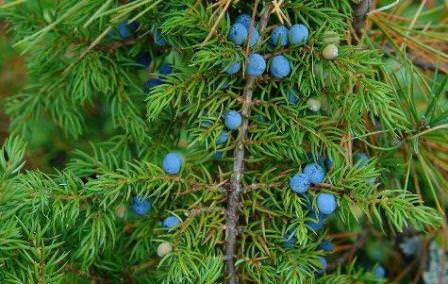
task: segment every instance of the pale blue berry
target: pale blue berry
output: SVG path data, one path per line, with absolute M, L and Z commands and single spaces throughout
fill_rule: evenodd
M 174 216 L 170 216 L 166 218 L 165 218 L 162 223 L 163 227 L 167 228 L 171 228 L 177 226 L 180 222 L 181 221 L 178 217 Z
M 235 74 L 240 71 L 241 67 L 241 62 L 235 62 L 233 63 L 226 68 L 225 71 L 227 74 L 231 75 Z
M 165 172 L 170 175 L 174 175 L 179 173 L 181 169 L 183 162 L 181 155 L 175 152 L 170 152 L 172 153 L 169 153 L 164 157 L 162 165 Z
M 287 45 L 288 43 L 288 30 L 285 26 L 279 25 L 281 26 L 277 26 L 272 30 L 271 35 L 271 43 L 274 47 L 275 46 L 279 45 L 283 47 Z
M 320 272 L 318 273 L 324 273 L 322 272 L 326 270 L 328 265 L 326 259 L 323 257 L 319 256 L 318 258 L 321 264 L 322 269 L 318 271 Z
M 302 194 L 306 192 L 308 189 L 310 185 L 310 181 L 307 175 L 303 173 L 297 173 L 290 179 L 290 183 L 289 183 L 292 190 L 293 191 L 296 193 Z
M 227 133 L 223 130 L 219 135 L 216 142 L 217 145 L 221 145 L 227 142 L 228 138 L 228 137 Z
M 234 24 L 233 24 L 230 30 L 228 37 L 231 41 L 238 45 L 242 45 L 246 41 L 248 33 L 247 29 L 241 24 L 236 23 Z
M 270 70 L 269 70 L 271 75 L 276 78 L 281 79 L 289 75 L 291 71 L 291 68 L 288 60 L 285 56 L 281 55 L 276 55 L 278 56 L 275 56 L 271 59 Z
M 317 184 L 322 183 L 325 177 L 325 171 L 321 166 L 316 163 L 312 163 L 307 165 L 306 165 L 304 169 L 303 168 L 303 173 L 307 175 L 308 176 L 311 183 L 313 184 Z
M 375 276 L 378 278 L 384 278 L 386 274 L 386 272 L 383 266 L 379 265 L 375 268 Z
M 247 14 L 241 14 L 235 19 L 235 23 L 242 24 L 248 31 L 249 29 L 251 20 L 251 16 Z
M 319 212 L 328 215 L 332 214 L 336 209 L 337 205 L 335 196 L 333 194 L 329 193 L 319 193 L 317 197 L 317 206 L 319 210 Z
M 290 28 L 289 33 L 289 40 L 291 45 L 295 45 L 304 43 L 307 41 L 309 34 L 308 28 L 305 25 L 301 24 L 295 24 Z
M 143 216 L 147 214 L 150 210 L 151 208 L 151 204 L 149 200 L 143 197 L 135 196 L 132 198 L 131 207 L 131 208 L 136 215 Z
M 249 55 L 248 59 L 247 68 L 247 72 L 249 76 L 255 77 L 261 75 L 265 71 L 266 67 L 266 63 L 264 57 L 259 54 L 255 53 Z
M 258 31 L 254 26 L 254 28 L 251 34 L 250 39 L 250 47 L 252 47 L 257 44 L 258 41 L 260 36 Z
M 242 117 L 239 112 L 235 111 L 231 110 L 233 111 L 229 111 L 224 114 L 224 123 L 227 128 L 227 129 L 232 130 L 238 129 L 241 126 L 242 122 Z

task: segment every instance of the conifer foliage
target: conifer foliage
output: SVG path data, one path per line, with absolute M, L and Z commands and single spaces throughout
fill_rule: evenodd
M 417 269 L 402 274 L 408 260 L 394 261 L 397 255 L 374 246 L 397 250 L 398 240 L 412 234 L 428 241 L 439 237 L 439 246 L 446 249 L 446 218 L 448 170 L 446 50 L 446 25 L 423 27 L 419 18 L 423 4 L 408 28 L 405 17 L 389 12 L 393 21 L 389 26 L 386 13 L 370 1 L 348 0 L 205 1 L 197 0 L 59 0 L 10 0 L 0 6 L 0 17 L 8 22 L 14 45 L 26 58 L 28 78 L 22 92 L 8 99 L 5 108 L 11 119 L 9 136 L 0 153 L 0 283 L 383 283 L 421 277 Z M 44 121 L 55 127 L 69 149 L 64 165 L 43 164 L 41 170 L 27 166 L 27 144 L 33 143 Z M 438 65 L 424 66 L 415 57 L 420 54 L 424 60 L 436 55 Z M 423 16 L 437 15 L 439 7 L 427 10 Z

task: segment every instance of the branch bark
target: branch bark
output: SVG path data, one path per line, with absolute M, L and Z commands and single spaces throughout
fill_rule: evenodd
M 248 128 L 252 102 L 252 96 L 256 78 L 252 77 L 249 77 L 246 82 L 243 92 L 243 101 L 241 113 L 244 119 L 242 125 L 239 130 L 239 136 L 236 142 L 236 146 L 234 152 L 234 157 L 233 172 L 231 178 L 230 186 L 228 190 L 227 199 L 226 233 L 225 252 L 226 282 L 230 284 L 237 284 L 238 282 L 235 265 L 235 254 L 237 242 L 238 230 L 238 224 L 239 214 L 238 214 L 240 199 L 240 195 L 242 191 L 242 178 L 244 174 L 245 144 L 244 144 L 247 137 Z M 262 40 L 264 33 L 271 11 L 271 5 L 268 5 L 260 21 L 260 42 Z M 249 44 L 251 33 L 253 29 L 256 12 L 259 1 L 256 1 L 252 17 L 250 30 L 247 44 Z M 247 57 L 249 50 L 247 47 L 246 52 Z
M 360 38 L 362 34 L 362 30 L 365 24 L 365 21 L 371 5 L 372 0 L 362 0 L 358 3 L 353 5 L 353 20 L 352 25 L 355 33 L 358 38 Z

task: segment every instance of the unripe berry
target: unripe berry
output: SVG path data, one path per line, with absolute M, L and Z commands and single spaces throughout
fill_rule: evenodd
M 321 103 L 320 100 L 313 98 L 309 98 L 307 101 L 307 105 L 308 109 L 309 109 L 314 112 L 318 112 L 319 111 L 321 107 Z
M 127 207 L 123 204 L 121 204 L 117 206 L 115 210 L 116 216 L 121 219 L 125 218 L 127 211 Z
M 327 31 L 323 33 L 322 38 L 322 42 L 325 44 L 333 44 L 337 46 L 339 45 L 340 41 L 340 39 L 339 34 L 333 31 Z
M 172 246 L 170 242 L 163 242 L 158 246 L 157 250 L 157 254 L 159 257 L 163 257 L 171 252 L 172 252 Z
M 337 46 L 333 44 L 330 44 L 326 46 L 322 52 L 323 57 L 328 60 L 333 60 L 337 58 L 339 53 L 338 48 Z

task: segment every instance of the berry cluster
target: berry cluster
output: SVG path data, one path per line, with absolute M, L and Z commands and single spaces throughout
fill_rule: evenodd
M 302 24 L 295 24 L 289 29 L 282 25 L 274 28 L 271 33 L 270 44 L 272 48 L 280 47 L 284 47 L 289 44 L 293 46 L 302 44 L 307 41 L 309 34 L 307 27 Z M 231 27 L 228 37 L 230 41 L 240 46 L 248 42 L 249 47 L 254 47 L 258 42 L 260 37 L 258 29 L 254 26 L 251 32 L 251 17 L 245 13 L 237 17 L 234 23 Z M 275 55 L 270 60 L 270 66 L 269 71 L 271 76 L 278 79 L 282 79 L 288 76 L 291 72 L 291 66 L 289 60 L 283 55 Z M 249 76 L 254 77 L 260 76 L 265 72 L 267 65 L 264 57 L 258 53 L 251 53 L 247 59 L 247 66 L 246 71 Z M 241 62 L 233 62 L 225 68 L 225 72 L 231 75 L 238 73 L 242 66 Z

